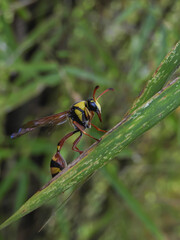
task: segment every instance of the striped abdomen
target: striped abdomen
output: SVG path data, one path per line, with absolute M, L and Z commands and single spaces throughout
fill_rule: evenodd
M 50 169 L 52 177 L 56 176 L 59 172 L 63 170 L 67 165 L 66 161 L 65 160 L 58 151 L 52 158 L 50 164 Z

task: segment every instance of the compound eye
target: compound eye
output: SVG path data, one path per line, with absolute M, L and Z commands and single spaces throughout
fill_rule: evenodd
M 90 110 L 95 111 L 97 111 L 97 106 L 95 102 L 93 101 L 95 100 L 90 100 L 89 103 Z
M 98 108 L 97 107 L 95 103 L 96 102 L 91 102 L 91 106 L 94 110 Z

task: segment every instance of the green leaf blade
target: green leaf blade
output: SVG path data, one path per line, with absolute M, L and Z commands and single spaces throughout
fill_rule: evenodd
M 104 135 L 101 142 L 95 143 L 88 149 L 78 158 L 74 161 L 65 169 L 59 174 L 47 185 L 40 191 L 34 195 L 13 215 L 0 226 L 0 230 L 1 229 L 7 226 L 11 223 L 17 220 L 21 217 L 25 215 L 34 210 L 52 198 L 58 195 L 73 186 L 75 186 L 90 175 L 96 170 L 100 168 L 106 164 L 115 156 L 125 147 L 129 144 L 135 139 L 160 121 L 180 105 L 180 79 L 179 77 L 159 92 L 148 101 L 135 111 L 131 115 L 126 117 L 123 121 L 119 123 L 112 129 L 108 133 Z
M 104 176 L 116 191 L 122 198 L 135 215 L 137 216 L 146 228 L 150 231 L 153 236 L 154 234 L 155 239 L 160 240 L 166 239 L 163 233 L 161 231 L 155 224 L 153 221 L 146 212 L 138 201 L 133 196 L 123 183 L 118 177 L 118 174 L 114 171 L 117 169 L 112 169 L 115 167 L 111 166 L 111 168 L 107 167 L 102 169 Z
M 130 109 L 129 113 L 131 113 L 145 102 L 155 94 L 162 89 L 162 88 L 167 81 L 170 77 L 180 65 L 180 40 L 172 50 L 164 59 L 153 75 L 151 79 L 150 79 L 140 95 L 135 101 L 132 108 Z

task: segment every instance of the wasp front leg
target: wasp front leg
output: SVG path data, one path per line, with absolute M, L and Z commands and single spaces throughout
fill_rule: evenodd
M 101 141 L 99 139 L 95 138 L 84 131 L 84 127 L 83 127 L 78 123 L 75 121 L 73 121 L 73 123 L 77 128 L 77 130 L 78 128 L 80 132 L 81 131 L 84 135 L 88 136 L 93 139 L 97 141 Z
M 107 133 L 106 132 L 108 131 L 104 130 L 101 129 L 95 125 L 91 123 L 91 124 L 95 129 L 99 131 Z

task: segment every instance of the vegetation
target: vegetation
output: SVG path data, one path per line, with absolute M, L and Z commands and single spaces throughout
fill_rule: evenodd
M 0 211 L 1 223 L 17 210 L 7 224 L 33 210 L 44 203 L 43 207 L 29 214 L 1 231 L 1 238 L 12 239 L 12 235 L 16 239 L 126 239 L 179 239 L 180 235 L 178 222 L 179 216 L 179 148 L 180 140 L 179 121 L 180 89 L 179 70 L 174 73 L 180 64 L 180 43 L 170 52 L 180 38 L 178 22 L 180 4 L 177 0 L 147 4 L 147 1 L 139 1 L 138 5 L 130 1 L 67 1 L 63 2 L 27 1 L 23 6 L 21 2 L 5 1 L 0 2 L 0 31 L 0 66 L 1 70 L 0 99 L 1 112 L 0 151 L 1 174 L 0 191 L 1 206 Z M 50 180 L 49 167 L 50 160 L 55 151 L 58 140 L 70 130 L 70 126 L 66 124 L 57 128 L 51 135 L 46 128 L 13 141 L 8 137 L 26 121 L 69 109 L 73 102 L 90 97 L 96 84 L 101 85 L 101 90 L 112 86 L 116 91 L 109 98 L 106 94 L 101 100 L 103 112 L 103 120 L 102 128 L 110 129 L 114 127 L 100 142 L 93 145 L 88 151 L 87 157 L 83 155 L 69 166 L 73 166 L 40 192 L 37 191 Z M 62 149 L 62 154 L 69 163 L 79 155 L 71 151 L 73 136 Z M 85 136 L 79 144 L 79 149 L 87 149 L 93 141 Z M 92 129 L 88 131 L 94 136 L 99 138 L 102 134 Z M 50 220 L 39 234 L 38 231 L 52 214 Z M 114 160 L 91 176 L 94 171 L 107 164 L 110 159 Z M 145 85 L 146 86 L 138 99 L 134 100 Z M 35 193 L 36 194 L 18 210 L 20 206 Z M 152 77 L 150 77 L 163 59 L 161 65 Z M 168 79 L 170 83 L 163 88 Z M 96 119 L 96 125 L 100 125 Z M 143 133 L 142 137 L 136 138 Z M 174 110 L 172 114 L 165 117 Z

